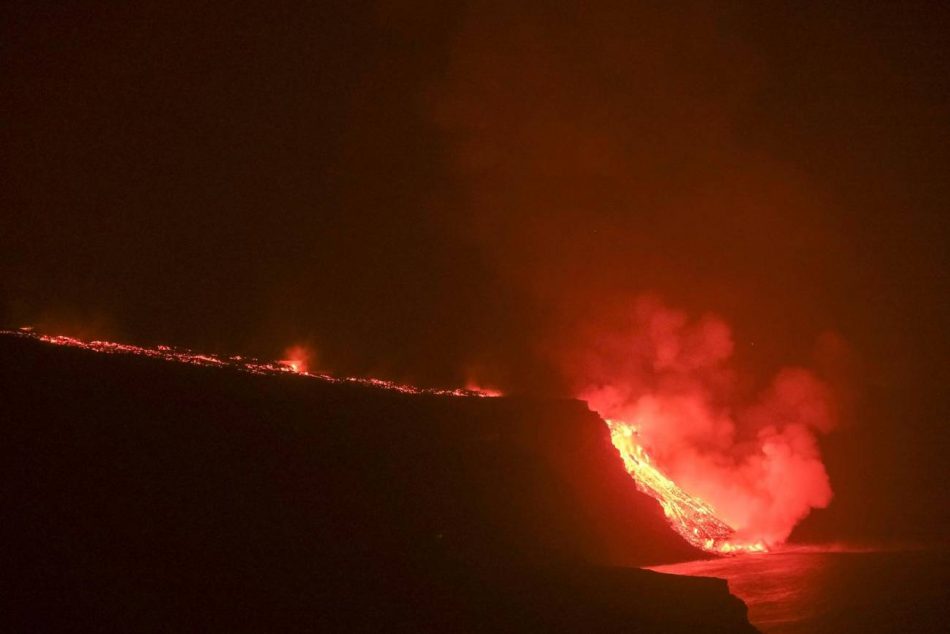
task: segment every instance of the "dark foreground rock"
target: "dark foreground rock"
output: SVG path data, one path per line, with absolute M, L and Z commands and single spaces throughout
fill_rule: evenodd
M 749 632 L 744 605 L 729 594 L 723 581 L 662 575 L 628 566 L 697 557 L 666 525 L 655 502 L 635 491 L 610 443 L 603 423 L 578 402 L 412 396 L 355 386 L 332 385 L 297 376 L 267 377 L 126 356 L 107 356 L 3 335 L 0 339 L 0 500 L 3 510 L 1 579 L 3 631 L 416 631 Z

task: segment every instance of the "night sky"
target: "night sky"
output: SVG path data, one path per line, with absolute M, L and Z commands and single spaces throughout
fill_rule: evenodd
M 737 365 L 761 381 L 783 364 L 812 366 L 836 389 L 844 421 L 822 444 L 837 500 L 800 527 L 800 539 L 934 539 L 943 536 L 950 506 L 945 480 L 950 445 L 948 248 L 950 239 L 950 7 L 912 2 L 874 9 L 866 3 L 683 3 L 664 9 L 621 2 L 555 9 L 548 3 L 342 2 L 338 3 L 48 2 L 6 2 L 0 13 L 0 152 L 0 325 L 71 334 L 277 358 L 292 343 L 313 346 L 321 369 L 342 374 L 367 374 L 431 385 L 460 385 L 471 379 L 512 392 L 568 394 L 560 349 L 619 302 L 649 292 L 692 314 L 717 313 L 733 327 Z

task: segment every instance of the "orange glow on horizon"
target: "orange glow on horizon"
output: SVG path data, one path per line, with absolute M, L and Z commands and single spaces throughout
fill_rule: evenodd
M 500 390 L 492 387 L 482 386 L 474 381 L 468 381 L 465 386 L 465 390 L 488 397 L 498 397 L 503 396 L 503 392 Z

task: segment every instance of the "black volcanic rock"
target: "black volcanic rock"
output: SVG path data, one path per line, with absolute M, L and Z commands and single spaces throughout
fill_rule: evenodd
M 609 440 L 605 425 L 580 402 L 415 396 L 294 376 L 261 376 L 121 355 L 109 356 L 4 335 L 0 339 L 0 498 L 4 512 L 2 573 L 5 631 L 661 631 L 750 632 L 743 606 L 719 580 L 667 576 L 626 566 L 698 556 L 667 527 L 656 503 L 635 490 Z

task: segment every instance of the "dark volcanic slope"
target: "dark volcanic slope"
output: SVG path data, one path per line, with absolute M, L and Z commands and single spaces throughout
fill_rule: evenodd
M 433 631 L 561 630 L 592 631 L 748 631 L 743 604 L 727 594 L 724 582 L 606 567 L 679 559 L 697 555 L 667 528 L 656 503 L 635 491 L 609 441 L 604 424 L 580 402 L 412 396 L 354 386 L 329 385 L 299 376 L 266 377 L 125 356 L 109 356 L 0 336 L 0 498 L 4 512 L 2 569 L 4 614 L 19 631 L 251 631 L 296 630 Z

